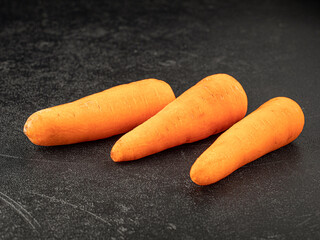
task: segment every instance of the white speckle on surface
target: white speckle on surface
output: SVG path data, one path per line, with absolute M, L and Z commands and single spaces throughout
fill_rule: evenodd
M 175 225 L 172 223 L 168 223 L 168 225 L 167 229 L 174 230 L 176 230 L 177 229 L 176 225 Z

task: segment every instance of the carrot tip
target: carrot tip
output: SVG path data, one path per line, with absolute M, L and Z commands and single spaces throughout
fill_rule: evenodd
M 202 185 L 199 180 L 197 176 L 198 176 L 197 172 L 195 171 L 193 167 L 192 167 L 190 171 L 190 177 L 193 182 L 198 185 Z
M 122 156 L 121 152 L 114 150 L 114 148 L 112 148 L 110 155 L 111 159 L 115 162 L 122 162 L 123 160 L 122 161 Z
M 30 132 L 32 132 L 32 124 L 30 120 L 27 120 L 24 126 L 23 131 L 23 133 L 29 138 L 30 142 L 31 140 Z
M 27 135 L 28 125 L 28 121 L 24 126 L 23 131 L 25 135 Z
M 213 181 L 212 176 L 208 170 L 207 168 L 204 168 L 200 166 L 196 163 L 191 167 L 190 172 L 190 177 L 193 182 L 198 185 L 203 186 L 209 185 L 217 181 Z

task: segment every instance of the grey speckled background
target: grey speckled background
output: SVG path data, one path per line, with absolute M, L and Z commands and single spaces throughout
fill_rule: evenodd
M 146 239 L 320 239 L 320 164 L 319 160 L 320 136 L 319 82 L 320 74 L 320 7 L 313 1 L 143 1 L 81 1 L 57 1 L 0 1 L 0 8 L 0 239 L 73 238 Z M 29 115 L 37 110 L 77 99 L 116 85 L 150 77 L 166 80 L 178 96 L 205 76 L 220 72 L 229 73 L 239 80 L 248 94 L 250 112 L 272 97 L 285 96 L 295 99 L 302 107 L 306 116 L 306 125 L 302 134 L 295 142 L 248 165 L 216 184 L 208 187 L 198 187 L 189 179 L 189 169 L 197 157 L 215 140 L 216 136 L 194 143 L 177 147 L 131 163 L 114 164 L 109 157 L 110 148 L 120 136 L 98 141 L 65 146 L 45 148 L 32 145 L 22 133 L 23 124 Z

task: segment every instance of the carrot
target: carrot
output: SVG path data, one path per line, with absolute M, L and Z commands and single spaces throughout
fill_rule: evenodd
M 190 175 L 192 181 L 199 185 L 208 185 L 217 182 L 230 174 L 242 166 L 268 153 L 288 144 L 297 138 L 302 131 L 304 124 L 304 115 L 299 105 L 294 101 L 285 97 L 278 97 L 270 100 L 262 105 L 256 110 L 234 125 L 220 136 L 195 162 L 191 168 Z
M 239 82 L 232 77 L 226 74 L 216 74 L 205 78 L 189 89 L 154 116 L 145 122 L 123 136 L 116 142 L 111 151 L 111 158 L 116 162 L 135 160 L 161 151 L 181 144 L 194 142 L 225 130 L 245 116 L 247 109 L 247 97 L 245 92 Z
M 71 144 L 80 142 L 89 141 L 105 138 L 129 131 L 155 114 L 169 103 L 175 99 L 174 93 L 169 85 L 163 81 L 155 79 L 147 79 L 127 84 L 120 85 L 69 103 L 41 110 L 31 115 L 26 122 L 24 128 L 24 132 L 30 140 L 32 142 L 37 145 L 47 146 Z

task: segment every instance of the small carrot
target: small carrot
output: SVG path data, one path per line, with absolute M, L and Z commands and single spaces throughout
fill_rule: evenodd
M 220 136 L 195 162 L 191 168 L 190 175 L 192 181 L 199 185 L 208 185 L 216 182 L 222 179 L 244 165 L 255 160 L 260 157 L 268 153 L 288 144 L 297 138 L 302 131 L 304 124 L 304 115 L 299 105 L 294 101 L 285 97 L 278 97 L 270 100 L 262 105 L 256 110 L 234 125 Z
M 24 132 L 30 140 L 32 142 L 37 145 L 47 146 L 71 144 L 80 142 L 89 141 L 105 138 L 129 131 L 155 114 L 169 103 L 175 99 L 174 93 L 169 85 L 163 81 L 155 79 L 147 79 L 127 84 L 120 85 L 69 103 L 41 110 L 31 115 L 26 122 L 24 128 Z
M 135 160 L 181 144 L 194 142 L 208 137 L 211 135 L 225 130 L 245 116 L 247 109 L 247 97 L 245 92 L 239 82 L 232 77 L 226 74 L 216 74 L 205 78 L 189 89 L 154 116 L 145 122 L 123 136 L 116 142 L 111 151 L 111 158 L 116 162 Z

